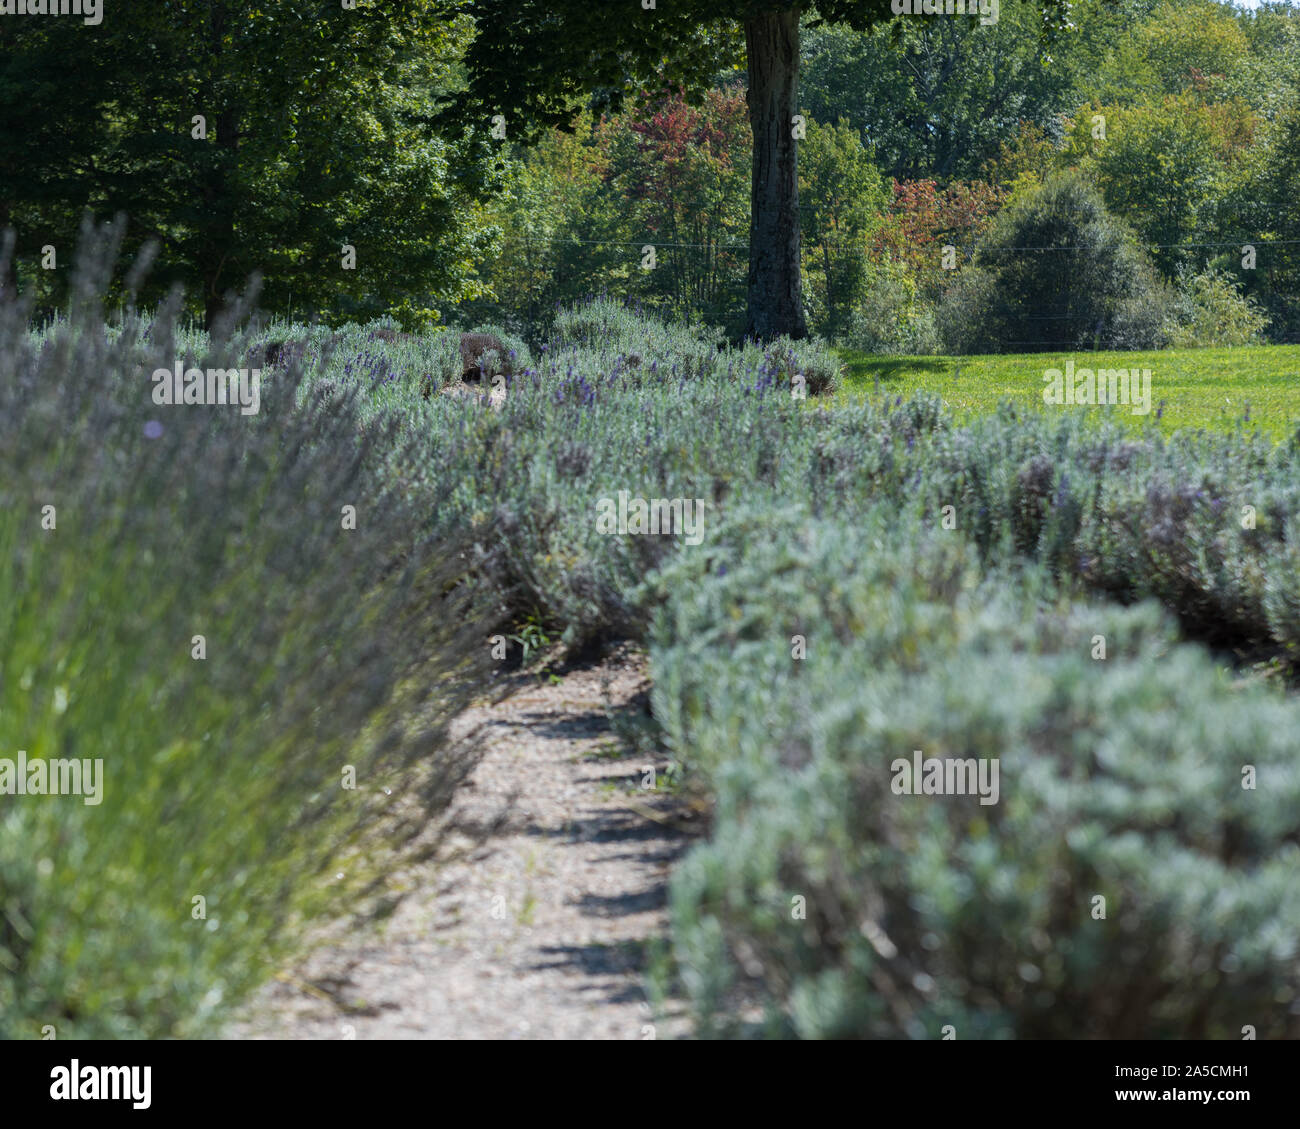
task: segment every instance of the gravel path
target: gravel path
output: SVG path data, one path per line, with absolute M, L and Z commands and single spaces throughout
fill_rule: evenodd
M 503 828 L 465 858 L 412 873 L 417 888 L 385 924 L 315 952 L 303 968 L 276 981 L 255 1000 L 247 1020 L 230 1029 L 232 1038 L 636 1039 L 680 1037 L 688 1033 L 680 1013 L 652 1015 L 643 988 L 648 943 L 666 934 L 665 885 L 669 867 L 690 841 L 677 827 L 681 806 L 670 798 L 642 788 L 643 760 L 629 756 L 611 733 L 606 706 L 634 711 L 647 684 L 640 658 L 623 651 L 597 666 L 569 672 L 555 684 L 520 675 L 503 701 L 477 706 L 458 721 L 464 732 L 483 726 L 485 753 L 457 804 L 461 818 L 485 826 L 506 812 Z

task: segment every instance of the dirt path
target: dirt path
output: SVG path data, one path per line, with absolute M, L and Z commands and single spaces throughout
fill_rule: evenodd
M 459 723 L 466 729 L 483 726 L 485 754 L 457 805 L 461 816 L 486 825 L 509 806 L 505 827 L 466 859 L 412 874 L 418 888 L 384 926 L 315 953 L 303 968 L 273 984 L 253 1003 L 250 1020 L 231 1029 L 237 1038 L 671 1038 L 687 1033 L 680 1015 L 652 1015 L 643 990 L 648 943 L 666 935 L 665 888 L 668 869 L 690 841 L 675 825 L 673 800 L 639 789 L 643 777 L 641 760 L 628 757 L 612 735 L 605 705 L 632 710 L 646 683 L 639 661 L 624 653 L 593 667 L 570 672 L 555 684 L 521 676 L 505 701 L 472 709 Z

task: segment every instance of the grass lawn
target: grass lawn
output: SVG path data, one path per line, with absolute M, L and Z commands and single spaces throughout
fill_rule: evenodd
M 1165 431 L 1204 428 L 1228 432 L 1243 424 L 1280 439 L 1300 425 L 1300 345 L 1133 352 L 1077 352 L 949 357 L 884 357 L 846 349 L 839 353 L 848 366 L 839 396 L 847 398 L 875 392 L 906 395 L 919 390 L 938 392 L 960 418 L 986 413 L 1005 397 L 1030 410 L 1092 412 L 1099 420 L 1109 417 L 1138 428 L 1159 415 L 1158 426 Z M 1153 410 L 1148 418 L 1124 406 L 1056 406 L 1043 403 L 1044 372 L 1049 369 L 1065 370 L 1067 359 L 1079 368 L 1150 368 Z

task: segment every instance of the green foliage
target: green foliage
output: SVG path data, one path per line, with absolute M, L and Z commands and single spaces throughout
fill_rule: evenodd
M 557 304 L 567 304 L 588 296 L 614 280 L 622 287 L 630 275 L 628 253 L 631 249 L 590 242 L 599 239 L 621 241 L 622 201 L 606 188 L 611 144 L 622 119 L 596 121 L 586 112 L 576 119 L 571 133 L 553 130 L 541 135 L 531 148 L 513 148 L 505 155 L 504 189 L 488 204 L 488 217 L 501 236 L 476 267 L 484 293 L 461 306 L 461 316 L 509 324 L 518 331 L 533 333 L 544 327 Z
M 1153 348 L 1164 344 L 1162 328 L 1168 300 L 1150 263 L 1136 247 L 1131 233 L 1108 212 L 1096 190 L 1077 174 L 1062 174 L 1027 192 L 1001 212 L 976 250 L 973 267 L 959 273 L 937 313 L 942 334 L 953 352 L 1033 351 L 1065 347 Z
M 1297 149 L 1274 126 L 1295 102 L 1293 20 L 1271 10 L 1252 15 L 1216 4 L 1180 6 L 1089 0 L 1074 7 L 1072 26 L 1044 41 L 1040 13 L 1034 4 L 1004 3 L 995 36 L 971 21 L 899 18 L 869 34 L 809 14 L 802 27 L 801 105 L 809 126 L 799 157 L 804 294 L 809 321 L 820 334 L 865 349 L 911 353 L 939 351 L 940 340 L 980 319 L 982 280 L 969 279 L 945 298 L 938 240 L 964 249 L 978 241 L 987 216 L 1012 197 L 1016 203 L 1071 167 L 1101 191 L 1108 210 L 1129 225 L 1171 282 L 1181 269 L 1225 268 L 1234 239 L 1260 241 L 1264 267 L 1242 280 L 1269 312 L 1275 338 L 1294 332 L 1288 250 L 1284 217 L 1290 214 L 1285 155 Z M 738 336 L 743 298 L 748 139 L 726 91 L 740 65 L 721 56 L 713 88 L 660 98 L 657 80 L 615 96 L 601 91 L 575 119 L 575 134 L 542 133 L 536 150 L 508 149 L 520 169 L 493 217 L 510 244 L 481 276 L 500 299 L 474 304 L 472 316 L 544 326 L 553 307 L 603 293 L 639 300 L 669 314 L 703 316 Z M 1101 337 L 1082 320 L 1091 310 L 1030 310 L 1040 333 L 1014 333 L 1016 343 L 1062 337 L 1045 332 L 1067 323 L 1093 343 L 1133 349 L 1161 342 L 1172 293 L 1142 276 L 1129 296 L 1117 300 Z M 879 168 L 900 177 L 894 201 L 880 198 Z M 991 348 L 987 334 L 956 332 L 960 349 Z M 657 243 L 657 268 L 640 270 L 640 248 Z M 591 110 L 609 108 L 625 94 L 628 110 L 599 119 Z M 1092 137 L 1094 111 L 1106 115 L 1106 140 Z M 1134 66 L 1114 63 L 1117 41 Z M 1209 30 L 1198 47 L 1198 20 Z
M 1054 129 L 1056 116 L 1072 108 L 1071 72 L 1067 67 L 1042 65 L 1043 13 L 1036 4 L 1003 0 L 996 28 L 981 27 L 977 19 L 898 17 L 873 34 L 864 35 L 846 27 L 811 27 L 804 36 L 801 86 L 803 103 L 814 118 L 824 121 L 846 120 L 874 150 L 884 171 L 899 179 L 968 177 L 1027 121 Z
M 0 113 L 8 120 L 30 119 L 30 128 L 0 136 L 0 225 L 12 224 L 19 232 L 20 280 L 53 309 L 64 301 L 70 257 L 83 209 L 102 219 L 124 212 L 130 219 L 125 243 L 132 252 L 154 239 L 161 248 L 143 297 L 160 298 L 178 281 L 189 289 L 198 311 L 211 319 L 229 291 L 242 289 L 255 271 L 264 277 L 262 300 L 277 311 L 322 312 L 335 319 L 392 312 L 407 324 L 428 324 L 448 304 L 474 295 L 469 269 L 492 236 L 473 200 L 490 184 L 493 174 L 481 155 L 430 128 L 428 105 L 435 91 L 448 87 L 467 32 L 463 23 L 437 20 L 434 0 L 406 0 L 395 6 L 270 4 L 248 10 L 224 0 L 199 4 L 125 5 L 93 30 L 50 20 L 8 20 L 6 52 L 0 62 Z M 37 266 L 40 248 L 48 243 L 60 251 L 66 266 L 50 273 Z M 356 269 L 344 268 L 344 244 L 356 247 Z M 205 118 L 206 137 L 196 137 L 195 114 Z
M 1166 96 L 1195 91 L 1206 97 L 1223 97 L 1234 88 L 1248 60 L 1249 42 L 1241 21 L 1231 7 L 1211 0 L 1192 0 L 1188 2 L 1158 4 L 1146 19 L 1131 26 L 1084 84 L 1090 96 L 1127 105 L 1158 102 Z
M 1246 99 L 1268 120 L 1273 120 L 1285 107 L 1296 105 L 1300 89 L 1300 22 L 1294 5 L 1280 0 L 1269 0 L 1252 10 L 1238 12 L 1242 28 L 1249 45 L 1250 55 L 1242 64 L 1234 92 Z
M 533 332 L 543 332 L 554 308 L 612 292 L 669 317 L 702 317 L 738 340 L 744 325 L 751 152 L 744 98 L 735 89 L 710 93 L 697 110 L 679 98 L 654 100 L 595 125 L 584 115 L 572 136 L 557 131 L 543 136 L 534 150 L 520 153 L 510 190 L 490 214 L 506 235 L 499 255 L 483 266 L 482 281 L 498 299 L 471 302 L 467 312 L 521 325 L 520 312 L 526 312 Z M 800 159 L 805 297 L 816 332 L 825 337 L 841 337 L 866 290 L 871 269 L 869 243 L 887 209 L 889 193 L 853 129 L 809 123 Z M 654 268 L 643 269 L 645 246 L 655 247 Z
M 1199 234 L 1210 204 L 1222 193 L 1225 162 L 1233 155 L 1219 135 L 1217 112 L 1201 103 L 1194 95 L 1187 94 L 1129 108 L 1101 105 L 1084 109 L 1077 120 L 1072 149 L 1103 194 L 1107 208 L 1130 224 L 1150 249 L 1155 260 L 1170 277 L 1195 254 L 1196 248 L 1184 247 Z M 1094 115 L 1104 117 L 1105 138 L 1093 137 Z M 1239 120 L 1250 115 L 1244 105 L 1233 108 Z
M 552 641 L 546 633 L 544 626 L 538 622 L 535 616 L 529 616 L 524 623 L 520 625 L 518 632 L 510 636 L 510 641 L 520 645 L 522 665 L 527 666 L 534 657 L 548 648 Z
M 1300 355 L 1298 346 L 1239 347 L 1121 353 L 1100 352 L 1074 357 L 1077 366 L 1147 368 L 1153 372 L 1154 418 L 1099 408 L 1086 411 L 1086 418 L 1098 424 L 1106 422 L 1140 432 L 1153 425 L 1168 436 L 1178 431 L 1259 432 L 1276 440 L 1290 437 L 1300 425 L 1300 384 L 1294 379 Z M 960 421 L 993 413 L 1004 400 L 1019 414 L 1073 415 L 1080 408 L 1045 404 L 1042 397 L 1044 369 L 1064 365 L 1065 355 L 1049 359 L 1041 354 L 1006 354 L 959 358 L 870 356 L 846 348 L 840 351 L 847 364 L 841 395 L 847 399 L 875 391 L 909 398 L 918 394 L 941 394 L 945 407 Z
M 27 305 L 0 305 L 0 756 L 102 760 L 99 803 L 73 795 L 0 795 L 0 1035 L 34 1039 L 48 1023 L 60 1038 L 189 1037 L 211 1035 L 234 1006 L 325 924 L 392 906 L 387 876 L 394 863 L 435 842 L 439 818 L 473 759 L 447 742 L 445 727 L 469 698 L 486 659 L 486 621 L 477 597 L 460 584 L 465 547 L 424 535 L 425 502 L 386 473 L 389 457 L 406 449 L 392 415 L 359 413 L 360 383 L 325 397 L 304 395 L 301 370 L 264 371 L 257 414 L 222 405 L 158 406 L 152 396 L 155 369 L 239 367 L 246 343 L 223 318 L 210 339 L 177 333 L 175 304 L 151 322 L 133 318 L 106 334 L 99 299 L 114 263 L 93 255 L 75 278 L 72 314 L 36 338 L 26 332 Z
M 619 226 L 633 245 L 620 250 L 625 260 L 636 264 L 621 291 L 678 316 L 704 310 L 712 322 L 729 327 L 736 336 L 743 329 L 751 167 L 750 129 L 744 93 L 734 86 L 726 90 L 708 92 L 700 109 L 691 108 L 680 98 L 663 99 L 641 107 L 627 119 L 611 147 L 608 187 L 624 200 L 625 221 Z M 643 245 L 656 246 L 656 265 L 647 271 L 640 266 Z
M 1242 270 L 1241 277 L 1250 294 L 1262 302 L 1272 315 L 1274 332 L 1286 334 L 1285 340 L 1295 340 L 1300 332 L 1300 210 L 1294 205 L 1300 195 L 1300 97 L 1296 98 L 1264 129 L 1262 144 L 1248 155 L 1239 176 L 1220 207 L 1238 229 L 1247 233 L 1241 244 L 1258 242 L 1258 262 L 1255 270 Z M 1242 263 L 1236 255 L 1224 265 L 1235 271 Z
M 782 26 L 782 50 L 771 49 L 771 59 L 748 58 L 751 80 L 792 92 L 798 71 L 798 22 L 805 17 L 813 27 L 842 24 L 858 32 L 888 22 L 893 13 L 888 0 L 820 0 L 805 4 L 751 0 L 725 6 L 703 0 L 676 1 L 669 10 L 639 19 L 612 5 L 573 0 L 467 0 L 449 8 L 473 15 L 476 35 L 465 55 L 466 89 L 450 99 L 447 114 L 462 128 L 481 130 L 503 104 L 520 120 L 516 136 L 533 141 L 544 127 L 568 127 L 585 104 L 598 111 L 619 111 L 632 94 L 677 94 L 698 105 L 722 71 L 738 67 L 742 29 L 749 48 L 764 51 L 767 24 Z M 762 250 L 750 245 L 745 332 L 767 337 L 784 331 L 798 338 L 806 335 L 805 314 L 797 299 L 801 282 L 796 239 L 790 229 L 797 202 L 794 151 L 782 142 L 791 124 L 774 111 L 776 103 L 751 86 L 749 110 L 756 152 L 764 146 L 781 157 L 752 162 L 751 202 L 763 202 L 759 213 L 751 216 L 754 234 L 769 226 L 783 234 Z M 1045 0 L 1024 9 L 1026 21 L 1059 29 L 1069 6 L 1061 0 Z M 698 295 L 702 280 L 712 280 L 717 270 L 707 264 L 686 288 Z M 673 271 L 679 297 L 689 273 L 680 266 Z M 717 202 L 709 199 L 693 206 L 713 214 Z M 709 166 L 712 144 L 701 147 L 702 165 Z M 688 152 L 679 165 L 695 164 Z M 683 131 L 674 128 L 664 132 L 681 138 Z M 653 34 L 647 34 L 647 19 L 653 19 Z
M 734 89 L 710 92 L 698 108 L 675 96 L 642 101 L 624 114 L 595 121 L 586 113 L 577 120 L 572 135 L 555 130 L 541 136 L 533 149 L 514 152 L 508 189 L 489 211 L 504 235 L 499 253 L 483 263 L 480 277 L 491 296 L 467 305 L 468 317 L 485 316 L 543 335 L 555 308 L 610 292 L 673 316 L 703 316 L 739 337 L 743 324 L 750 171 L 749 130 L 743 96 Z M 654 246 L 654 265 L 647 264 L 643 247 Z
M 1055 604 L 1009 575 L 981 588 L 969 551 L 952 535 L 906 527 L 884 506 L 854 525 L 765 509 L 741 511 L 699 552 L 681 557 L 658 577 L 665 602 L 655 622 L 653 703 L 673 754 L 716 793 L 711 839 L 688 856 L 672 881 L 673 943 L 679 974 L 702 1034 L 936 1039 L 951 1024 L 960 1038 L 1234 1038 L 1247 1023 L 1280 1039 L 1300 1030 L 1296 943 L 1300 904 L 1294 880 L 1300 777 L 1287 735 L 1300 723 L 1300 704 L 1259 686 L 1235 685 L 1197 648 L 1182 646 L 1155 610 Z M 972 796 L 898 794 L 896 766 L 923 755 L 998 763 L 998 795 L 988 806 Z M 1254 766 L 1258 787 L 1243 788 L 1243 765 Z M 806 657 L 791 658 L 795 635 L 806 638 Z
M 851 316 L 845 339 L 850 347 L 872 354 L 928 354 L 940 352 L 942 347 L 935 324 L 933 313 L 920 300 L 914 278 L 903 263 L 885 257 L 867 268 L 865 285 Z
M 1174 313 L 1177 323 L 1170 333 L 1171 343 L 1177 348 L 1220 346 L 1237 347 L 1261 344 L 1269 317 L 1256 302 L 1242 295 L 1233 277 L 1223 272 L 1209 270 L 1184 279 Z
M 1032 123 L 1023 123 L 1015 135 L 1000 146 L 997 154 L 989 159 L 981 170 L 981 176 L 987 182 L 1002 186 L 1009 202 L 1038 186 L 1055 172 L 1061 171 L 1065 158 L 1052 137 L 1044 130 Z
M 812 311 L 812 323 L 820 334 L 829 338 L 843 337 L 867 287 L 870 268 L 867 249 L 873 233 L 881 224 L 890 196 L 868 150 L 864 148 L 857 131 L 842 122 L 838 126 L 810 123 L 806 139 L 800 150 L 801 214 L 804 261 L 805 299 Z

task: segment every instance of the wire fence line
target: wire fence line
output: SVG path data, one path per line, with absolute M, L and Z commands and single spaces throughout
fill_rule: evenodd
M 504 304 L 526 318 L 525 325 L 535 326 L 548 318 L 551 308 L 603 291 L 658 314 L 712 322 L 735 331 L 745 321 L 749 243 L 665 239 L 650 233 L 640 240 L 568 234 L 541 234 L 530 231 L 521 233 L 515 246 L 524 253 Z M 998 248 L 938 240 L 929 248 L 936 255 L 958 253 L 955 267 L 935 262 L 927 284 L 932 290 L 946 276 L 957 277 L 965 267 L 984 261 L 998 262 L 1008 255 L 1077 254 L 1091 249 L 1075 245 L 1028 245 Z M 1254 267 L 1231 271 L 1240 281 L 1257 271 L 1264 277 L 1277 264 L 1273 252 L 1300 246 L 1300 239 L 1243 236 L 1170 243 L 1137 243 L 1148 250 L 1203 252 L 1253 248 L 1257 256 Z M 1043 301 L 1016 318 L 1028 325 L 1056 323 L 1068 331 L 1069 322 L 1087 323 L 1080 337 L 1093 337 L 1095 316 L 1073 312 L 1072 303 Z M 845 324 L 858 311 L 835 307 L 823 297 L 811 301 L 810 312 Z M 631 249 L 624 262 L 619 255 L 556 262 L 566 249 Z M 1273 292 L 1268 296 L 1275 309 L 1300 306 L 1300 295 Z M 806 245 L 805 273 L 824 274 L 823 262 Z M 1078 345 L 1078 341 L 1007 341 L 1011 345 Z M 876 253 L 866 245 L 852 253 L 871 261 Z M 943 294 L 933 295 L 927 305 L 937 309 L 944 304 Z M 581 282 L 589 275 L 592 287 L 580 295 Z M 650 249 L 656 254 L 647 270 L 644 252 Z M 669 276 L 650 277 L 668 266 Z M 839 248 L 840 263 L 844 263 L 844 247 Z M 1201 266 L 1207 265 L 1211 256 L 1203 255 Z M 1284 331 L 1281 341 L 1295 336 Z M 613 267 L 618 277 L 605 274 Z M 813 296 L 806 285 L 806 300 Z M 683 266 L 694 255 L 695 263 Z
M 640 240 L 585 239 L 571 236 L 554 236 L 549 239 L 524 241 L 542 246 L 591 245 L 668 248 L 733 249 L 748 251 L 749 243 L 679 242 L 661 242 L 651 234 Z M 1263 239 L 1245 236 L 1240 239 L 1214 242 L 1191 242 L 1168 244 L 1138 242 L 1137 246 L 1148 249 L 1195 249 L 1249 246 L 1260 247 L 1285 246 L 1300 246 L 1300 240 Z M 981 251 L 987 253 L 1010 251 L 1021 252 L 1056 252 L 1088 250 L 1082 246 L 1055 245 L 984 248 L 974 243 L 955 244 L 951 243 L 935 244 L 941 247 L 952 246 L 958 250 Z

